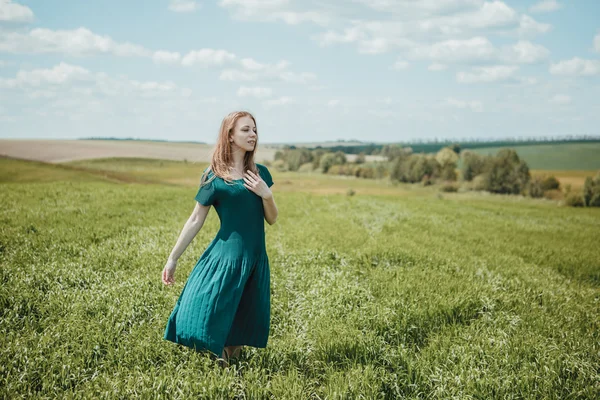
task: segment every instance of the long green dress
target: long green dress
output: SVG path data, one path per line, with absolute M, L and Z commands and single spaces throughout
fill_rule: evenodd
M 198 260 L 187 281 L 168 320 L 163 339 L 190 347 L 198 351 L 208 350 L 220 357 L 225 346 L 247 345 L 262 348 L 266 347 L 270 328 L 270 267 L 265 245 L 264 214 L 262 198 L 245 187 L 243 178 L 228 184 L 219 176 L 210 182 L 200 186 L 195 198 L 201 205 L 212 205 L 217 212 L 221 223 L 219 231 Z M 260 176 L 270 188 L 273 184 L 271 174 L 264 165 L 256 163 Z M 208 179 L 215 175 L 209 170 Z

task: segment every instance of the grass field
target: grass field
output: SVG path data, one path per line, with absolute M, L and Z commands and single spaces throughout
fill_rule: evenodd
M 530 169 L 539 170 L 560 170 L 565 171 L 600 170 L 600 143 L 562 143 L 560 144 L 548 144 L 517 146 L 511 146 L 518 154 L 520 158 L 526 161 Z M 498 147 L 489 147 L 487 148 L 475 149 L 471 151 L 481 154 L 490 155 L 495 155 L 500 148 Z
M 0 300 L 1 304 L 0 389 L 1 398 L 86 398 L 393 399 L 397 398 L 516 399 L 591 399 L 600 398 L 600 296 L 600 209 L 559 207 L 551 200 L 473 193 L 438 193 L 436 188 L 359 179 L 273 172 L 273 189 L 280 213 L 277 224 L 266 227 L 272 289 L 271 331 L 267 349 L 244 348 L 241 359 L 223 370 L 207 355 L 162 340 L 165 324 L 194 264 L 218 230 L 218 216 L 212 210 L 203 228 L 179 261 L 174 287 L 161 284 L 160 273 L 181 229 L 192 210 L 202 164 L 148 160 L 101 160 L 58 165 L 0 159 L 0 199 L 2 203 L 0 239 Z M 344 194 L 352 187 L 355 197 Z

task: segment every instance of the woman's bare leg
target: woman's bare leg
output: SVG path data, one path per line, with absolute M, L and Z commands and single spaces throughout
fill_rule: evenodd
M 241 348 L 244 346 L 227 346 L 223 349 L 225 350 L 229 358 L 238 358 L 240 354 Z

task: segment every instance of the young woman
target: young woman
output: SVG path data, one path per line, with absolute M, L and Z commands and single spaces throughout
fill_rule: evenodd
M 224 117 L 210 166 L 203 172 L 199 189 L 195 197 L 197 202 L 177 241 L 162 272 L 162 280 L 165 285 L 173 284 L 176 262 L 203 225 L 211 205 L 215 208 L 220 220 L 220 229 L 199 259 L 191 273 L 168 320 L 164 335 L 164 339 L 199 350 L 207 350 L 216 355 L 220 355 L 220 365 L 228 365 L 229 357 L 237 357 L 243 345 L 266 348 L 270 326 L 270 269 L 265 244 L 264 219 L 271 225 L 276 222 L 278 211 L 270 188 L 274 183 L 266 166 L 253 162 L 258 140 L 255 118 L 249 112 L 234 112 Z

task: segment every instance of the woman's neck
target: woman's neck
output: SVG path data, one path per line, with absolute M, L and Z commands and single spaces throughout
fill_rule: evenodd
M 242 174 L 246 171 L 244 171 L 245 167 L 244 163 L 245 155 L 246 151 L 244 149 L 238 148 L 234 150 L 232 154 L 233 158 L 233 163 L 232 167 L 237 171 Z

